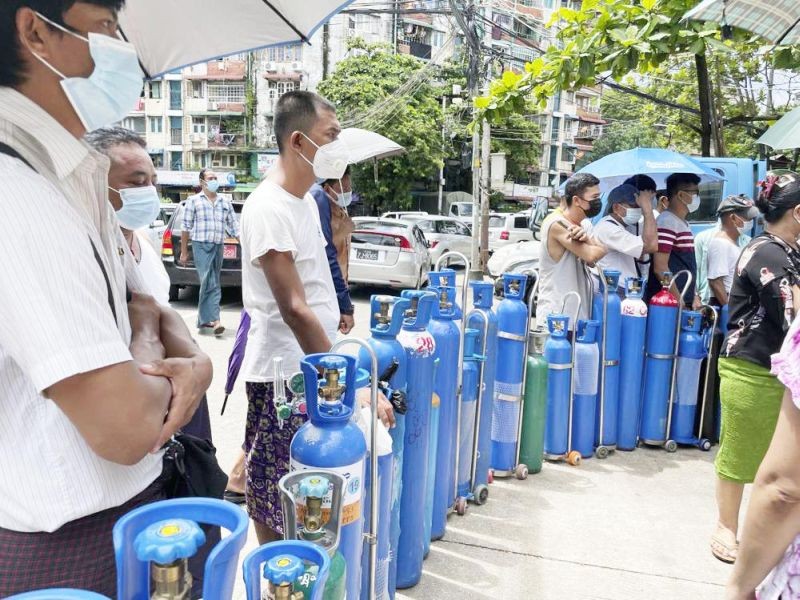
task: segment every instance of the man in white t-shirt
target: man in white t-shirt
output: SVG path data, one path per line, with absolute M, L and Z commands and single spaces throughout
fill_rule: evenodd
M 296 91 L 282 95 L 275 108 L 274 125 L 280 157 L 265 179 L 246 201 L 241 218 L 241 239 L 243 255 L 242 282 L 244 307 L 251 317 L 251 325 L 241 371 L 246 382 L 248 409 L 245 442 L 247 457 L 246 495 L 248 511 L 255 524 L 259 543 L 281 538 L 282 518 L 278 480 L 289 471 L 289 445 L 294 434 L 307 418 L 292 402 L 292 393 L 285 389 L 292 415 L 280 421 L 274 406 L 275 385 L 285 385 L 274 381 L 274 358 L 282 358 L 284 377 L 299 370 L 303 355 L 330 351 L 340 322 L 340 312 L 328 261 L 316 203 L 309 191 L 316 179 L 341 178 L 348 164 L 347 148 L 338 139 L 340 128 L 334 106 L 312 92 Z M 384 414 L 391 408 L 383 402 L 378 411 Z
M 646 263 L 640 268 L 640 262 L 646 261 L 649 255 L 657 250 L 657 231 L 650 194 L 640 192 L 634 185 L 624 184 L 613 189 L 608 195 L 606 216 L 593 228 L 593 236 L 608 248 L 608 253 L 598 261 L 598 268 L 602 270 L 620 270 L 619 289 L 624 290 L 625 280 L 630 277 L 646 277 Z
M 719 219 L 720 229 L 709 243 L 707 259 L 707 275 L 708 283 L 711 293 L 711 302 L 718 306 L 726 306 L 732 285 L 734 272 L 741 250 L 739 241 L 741 236 L 752 230 L 753 220 L 758 218 L 759 212 L 754 205 L 753 201 L 743 196 L 729 196 L 720 203 L 717 213 Z

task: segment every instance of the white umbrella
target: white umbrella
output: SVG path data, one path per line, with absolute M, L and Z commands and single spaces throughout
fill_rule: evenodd
M 358 128 L 347 128 L 340 131 L 339 138 L 349 149 L 349 164 L 356 164 L 371 159 L 377 160 L 405 153 L 404 147 L 384 136 L 375 132 Z
M 781 44 L 790 45 L 800 42 L 800 11 L 797 0 L 704 0 L 694 8 L 685 14 L 683 18 L 717 22 L 725 26 L 733 26 L 753 32 L 777 45 Z
M 777 149 L 789 149 L 800 148 L 800 107 L 798 107 L 783 116 L 762 135 L 756 142 Z
M 308 40 L 321 25 L 352 2 L 350 0 L 224 0 L 129 0 L 120 15 L 120 29 L 124 37 L 136 46 L 142 66 L 147 76 L 153 78 L 183 67 L 221 57 L 271 46 Z

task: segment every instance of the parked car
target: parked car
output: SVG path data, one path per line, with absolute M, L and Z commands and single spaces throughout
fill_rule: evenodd
M 167 228 L 167 224 L 179 205 L 172 203 L 162 203 L 160 207 L 159 213 L 155 220 L 150 225 L 147 231 L 148 237 L 153 245 L 153 247 L 157 249 L 161 247 L 164 233 Z
M 426 216 L 429 214 L 424 211 L 395 211 L 393 212 L 386 212 L 381 215 L 380 219 L 402 219 L 407 216 Z
M 489 219 L 489 249 L 490 253 L 495 251 L 503 247 L 525 241 L 529 241 L 534 239 L 533 232 L 530 227 L 529 213 L 523 212 L 521 213 L 506 214 L 500 213 L 491 213 Z
M 458 220 L 466 224 L 472 224 L 474 206 L 473 202 L 465 202 L 459 201 L 457 202 L 451 202 L 449 210 L 449 216 Z
M 384 285 L 397 288 L 414 288 L 419 289 L 427 283 L 430 263 L 430 256 L 426 240 L 421 230 L 412 222 L 380 218 L 354 217 L 355 230 L 352 235 L 349 268 L 349 280 L 351 284 L 361 284 Z
M 431 259 L 431 263 L 433 267 L 441 256 L 450 251 L 457 251 L 469 256 L 471 251 L 472 237 L 470 229 L 458 220 L 445 216 L 431 215 L 424 217 L 416 216 L 406 216 L 401 219 L 413 222 L 421 229 L 428 244 Z M 451 260 L 447 259 L 444 266 L 450 265 Z M 453 263 L 462 264 L 457 259 Z
M 495 293 L 499 296 L 503 296 L 503 282 L 502 275 L 506 273 L 514 273 L 531 275 L 538 273 L 539 259 L 541 248 L 541 242 L 534 240 L 505 246 L 494 252 L 487 263 L 487 269 L 495 284 Z M 533 283 L 533 279 L 529 277 L 529 284 Z
M 170 278 L 169 300 L 178 300 L 179 290 L 188 286 L 199 286 L 200 282 L 194 265 L 190 239 L 188 249 L 189 257 L 186 265 L 180 265 L 177 260 L 180 254 L 182 227 L 185 203 L 183 200 L 178 206 L 169 220 L 162 238 L 161 249 L 162 261 Z M 220 281 L 222 287 L 241 288 L 241 248 L 238 239 L 227 237 L 224 242 L 223 258 Z M 238 221 L 244 204 L 233 200 L 232 204 Z

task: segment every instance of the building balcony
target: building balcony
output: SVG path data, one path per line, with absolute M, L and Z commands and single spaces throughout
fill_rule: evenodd
M 243 100 L 240 102 L 235 102 L 230 99 L 224 99 L 214 100 L 206 98 L 186 98 L 183 108 L 185 114 L 198 116 L 207 115 L 219 115 L 223 116 L 232 115 L 243 115 L 245 112 L 245 104 Z
M 577 139 L 586 140 L 592 140 L 596 139 L 602 135 L 603 130 L 602 126 L 598 125 L 591 126 L 584 126 L 580 127 L 574 137 Z
M 584 107 L 578 106 L 577 109 L 577 115 L 579 120 L 582 121 L 604 124 L 604 122 L 599 111 L 595 109 L 588 109 Z
M 237 133 L 218 133 L 216 134 L 208 134 L 208 149 L 243 149 L 246 145 L 245 135 Z
M 432 45 L 407 39 L 398 41 L 398 52 L 411 55 L 424 60 L 430 60 L 432 55 Z

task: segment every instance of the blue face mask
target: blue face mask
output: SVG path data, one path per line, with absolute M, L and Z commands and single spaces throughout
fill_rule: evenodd
M 219 181 L 217 180 L 210 180 L 205 182 L 207 189 L 212 193 L 216 193 L 219 188 Z
M 160 205 L 160 199 L 157 190 L 154 186 L 143 186 L 145 187 L 127 188 L 117 190 L 122 200 L 122 207 L 116 213 L 118 221 L 123 228 L 133 231 L 149 226 L 158 216 Z
M 135 48 L 132 44 L 116 38 L 90 32 L 87 38 L 72 31 L 48 19 L 37 12 L 40 18 L 64 32 L 88 43 L 90 54 L 95 66 L 93 72 L 88 78 L 76 77 L 67 77 L 46 61 L 34 53 L 37 59 L 62 78 L 61 85 L 67 97 L 86 130 L 91 131 L 111 125 L 122 120 L 134 108 L 142 92 L 143 76 Z

